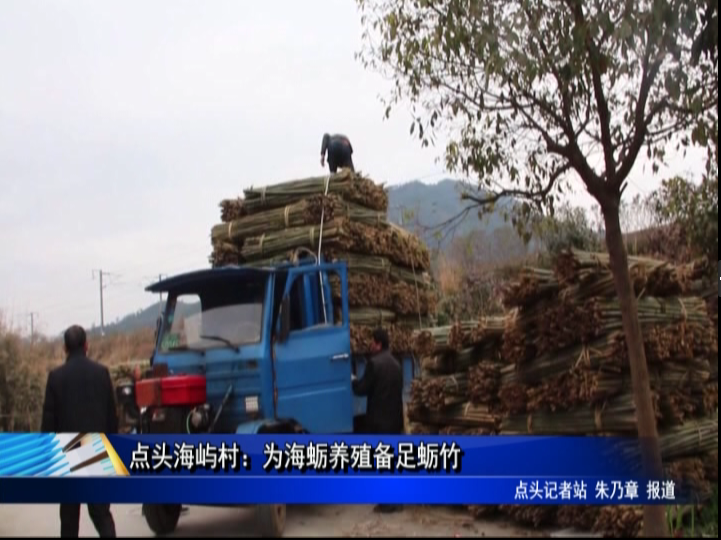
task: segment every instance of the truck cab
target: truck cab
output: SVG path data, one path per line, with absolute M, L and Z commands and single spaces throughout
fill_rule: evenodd
M 158 328 L 151 368 L 142 379 L 119 391 L 129 418 L 135 418 L 135 430 L 144 433 L 353 433 L 361 425 L 365 410 L 365 398 L 355 397 L 352 388 L 352 373 L 361 377 L 366 359 L 351 352 L 346 263 L 302 261 L 264 268 L 233 266 L 200 270 L 171 277 L 148 287 L 149 292 L 167 294 L 166 308 Z M 145 505 L 144 512 L 149 525 L 158 535 L 174 531 L 180 514 L 180 505 Z M 284 525 L 284 505 L 259 507 L 262 535 L 281 536 Z M 408 399 L 411 380 L 418 371 L 411 356 L 403 359 L 405 395 Z

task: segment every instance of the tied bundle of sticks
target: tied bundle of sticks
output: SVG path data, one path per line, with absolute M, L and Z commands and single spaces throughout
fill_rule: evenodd
M 503 337 L 504 363 L 501 367 L 499 396 L 504 414 L 500 434 L 579 435 L 637 434 L 637 422 L 622 315 L 606 255 L 571 251 L 558 257 L 552 277 L 548 271 L 521 271 L 515 283 L 506 288 L 504 302 L 513 309 Z M 638 313 L 648 365 L 654 408 L 659 430 L 662 459 L 669 475 L 703 495 L 717 472 L 718 424 L 714 415 L 718 405 L 717 366 L 718 346 L 717 329 L 709 312 L 706 299 L 695 295 L 702 270 L 697 263 L 678 267 L 652 259 L 631 258 L 629 264 L 638 300 Z M 610 536 L 636 535 L 641 529 L 642 510 L 631 507 L 575 507 L 564 507 L 557 517 L 559 524 L 598 532 Z M 640 454 L 624 456 L 640 462 Z M 513 515 L 527 522 L 528 516 Z
M 637 291 L 644 290 L 649 296 L 669 296 L 682 294 L 688 289 L 689 271 L 684 267 L 678 267 L 662 260 L 642 257 L 628 256 L 628 265 L 634 287 Z M 610 266 L 610 256 L 606 253 L 593 253 L 573 249 L 562 252 L 557 258 L 555 264 L 555 273 L 558 280 L 562 285 L 578 283 L 583 284 L 592 282 L 611 273 Z
M 571 435 L 617 433 L 634 434 L 637 430 L 636 410 L 631 391 L 619 395 L 603 403 L 592 405 L 580 405 L 569 410 L 557 411 L 543 410 L 527 414 L 516 412 L 524 407 L 513 402 L 507 397 L 508 405 L 504 400 L 504 406 L 515 405 L 510 414 L 502 420 L 501 430 L 503 434 Z M 657 394 L 653 398 L 657 420 L 661 418 Z M 522 392 L 522 398 L 526 399 L 526 393 Z
M 412 332 L 427 325 L 427 320 L 436 310 L 437 299 L 429 275 L 430 253 L 421 240 L 387 221 L 388 196 L 383 187 L 357 173 L 344 171 L 325 177 L 308 178 L 245 190 L 243 198 L 221 201 L 221 223 L 212 227 L 211 236 L 213 251 L 210 262 L 215 266 L 229 265 L 272 266 L 288 262 L 298 263 L 304 258 L 316 263 L 319 255 L 327 262 L 345 262 L 348 270 L 347 293 L 350 308 L 351 340 L 354 353 L 368 353 L 373 326 L 382 326 L 389 331 L 393 353 L 402 354 L 412 352 Z M 331 272 L 328 276 L 336 323 L 342 312 L 342 286 L 338 275 Z
M 474 321 L 460 321 L 448 326 L 429 329 L 414 333 L 414 344 L 416 352 L 421 355 L 422 377 L 414 382 L 411 388 L 411 403 L 408 414 L 417 423 L 429 426 L 441 433 L 456 434 L 496 434 L 502 417 L 497 398 L 497 389 L 500 382 L 500 339 L 505 325 L 502 317 L 485 317 Z
M 536 528 L 553 524 L 557 521 L 558 507 L 549 505 L 500 505 L 499 510 L 502 514 L 506 515 L 518 523 Z
M 630 373 L 616 362 L 609 362 L 611 350 L 592 350 L 587 357 L 593 363 L 584 365 L 572 364 L 569 360 L 578 359 L 579 355 L 576 348 L 573 355 L 555 357 L 525 373 L 505 365 L 500 376 L 505 382 L 501 391 L 501 400 L 507 409 L 515 414 L 542 411 L 566 411 L 585 404 L 589 405 L 598 404 L 631 388 Z M 690 361 L 664 363 L 650 367 L 651 388 L 659 394 L 659 404 L 664 424 L 677 424 L 686 419 L 708 414 L 714 410 L 717 403 L 717 385 L 707 382 L 710 376 L 709 362 L 705 359 L 694 359 Z M 539 375 L 545 366 L 548 377 Z M 520 380 L 531 381 L 533 384 L 525 384 Z
M 458 405 L 467 401 L 468 387 L 468 373 L 456 373 L 458 374 L 414 380 L 412 384 L 412 399 L 418 402 L 417 408 L 423 409 L 433 412 L 442 412 L 452 406 Z
M 322 236 L 323 244 L 327 249 L 386 257 L 394 264 L 416 269 L 419 273 L 426 271 L 430 265 L 430 256 L 425 246 L 416 238 L 387 224 L 374 226 L 352 221 L 348 218 L 337 218 L 329 221 L 325 221 L 321 230 L 320 222 L 316 225 L 307 225 L 283 229 L 270 230 L 256 235 L 243 236 L 241 241 L 230 242 L 219 240 L 216 245 L 222 245 L 227 249 L 233 245 L 240 261 L 246 263 L 271 259 L 282 260 L 283 254 L 288 260 L 297 248 L 306 248 L 316 253 Z
M 235 243 L 237 247 L 242 247 L 245 238 L 262 235 L 266 230 L 282 230 L 319 224 L 322 218 L 326 221 L 331 221 L 335 219 L 347 219 L 357 222 L 369 224 L 386 223 L 386 216 L 384 212 L 370 210 L 356 204 L 346 202 L 337 195 L 326 196 L 319 194 L 283 207 L 267 210 L 260 213 L 244 215 L 214 226 L 211 231 L 211 238 L 213 243 L 224 242 Z
M 424 284 L 414 285 L 405 281 L 395 281 L 379 274 L 359 273 L 350 275 L 347 282 L 348 288 L 347 296 L 350 309 L 371 305 L 382 309 L 391 310 L 400 315 L 415 315 L 419 313 L 435 313 L 437 301 L 436 292 L 430 287 Z M 330 279 L 334 303 L 340 306 L 341 298 L 341 281 L 339 277 L 334 275 Z
M 429 411 L 424 405 L 422 399 L 422 389 L 416 383 L 411 390 L 411 401 L 408 408 L 408 416 L 411 421 L 424 426 L 432 426 L 438 430 L 454 428 L 479 429 L 485 434 L 497 433 L 501 419 L 500 413 L 491 406 L 481 405 L 475 405 L 470 402 L 462 403 L 450 406 L 441 411 Z
M 499 375 L 502 362 L 499 349 L 491 344 L 481 344 L 473 347 L 466 348 L 457 353 L 453 351 L 442 351 L 436 354 L 432 354 L 421 357 L 421 368 L 431 376 L 451 374 L 457 372 L 472 370 L 472 367 L 483 362 L 487 362 L 497 365 Z M 415 341 L 413 346 L 417 346 L 417 341 Z
M 449 352 L 459 353 L 465 348 L 474 344 L 473 337 L 477 333 L 478 321 L 460 321 L 450 325 L 425 329 L 414 333 L 414 351 L 421 356 L 426 356 Z
M 639 506 L 630 506 L 620 505 L 618 506 L 603 506 L 598 509 L 598 514 L 592 529 L 593 532 L 600 534 L 604 537 L 619 538 L 636 538 L 640 536 L 643 525 L 643 507 Z

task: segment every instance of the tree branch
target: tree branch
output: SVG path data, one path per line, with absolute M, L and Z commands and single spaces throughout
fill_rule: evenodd
M 485 198 L 480 198 L 472 195 L 466 192 L 462 193 L 461 200 L 469 200 L 480 206 L 486 206 L 493 204 L 506 197 L 518 197 L 530 200 L 544 199 L 550 192 L 559 178 L 564 174 L 569 171 L 571 167 L 569 163 L 565 163 L 552 173 L 547 184 L 542 189 L 534 191 L 530 191 L 518 189 L 504 189 Z
M 616 166 L 613 151 L 613 142 L 610 129 L 611 117 L 606 98 L 603 89 L 601 74 L 601 56 L 588 29 L 583 13 L 581 0 L 569 0 L 577 29 L 585 33 L 586 46 L 589 56 L 589 64 L 591 68 L 593 88 L 598 111 L 605 165 L 605 173 L 602 178 L 610 179 L 615 172 Z

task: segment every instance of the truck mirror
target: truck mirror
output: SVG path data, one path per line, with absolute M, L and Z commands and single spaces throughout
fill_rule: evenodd
M 280 330 L 278 338 L 281 343 L 286 341 L 289 335 L 290 331 L 290 296 L 285 296 L 282 301 L 281 305 L 280 314 Z

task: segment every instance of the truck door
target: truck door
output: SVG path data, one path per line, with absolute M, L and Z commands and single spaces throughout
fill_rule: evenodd
M 286 419 L 295 419 L 308 431 L 313 433 L 349 433 L 353 431 L 353 398 L 351 382 L 351 363 L 350 332 L 348 318 L 347 279 L 344 266 L 337 264 L 323 264 L 289 269 L 283 298 L 289 298 L 284 305 L 289 311 L 290 320 L 288 336 L 280 343 L 277 339 L 274 345 L 274 381 L 276 396 L 276 417 Z M 335 308 L 328 280 L 332 277 L 340 289 L 340 298 L 336 297 Z M 280 319 L 283 315 L 283 306 L 275 329 L 280 330 Z

